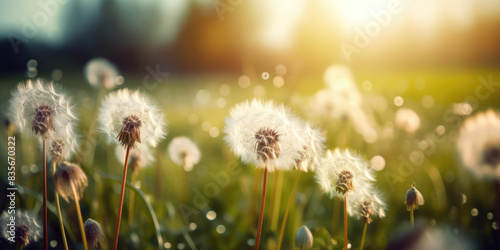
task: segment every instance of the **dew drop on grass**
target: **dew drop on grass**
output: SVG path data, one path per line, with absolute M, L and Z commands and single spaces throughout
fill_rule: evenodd
M 191 231 L 192 231 L 196 230 L 197 226 L 197 224 L 193 222 L 189 224 L 189 227 Z
M 54 248 L 57 247 L 58 244 L 56 240 L 52 240 L 51 242 L 50 240 L 50 246 Z
M 264 72 L 262 73 L 262 77 L 264 80 L 268 80 L 270 75 L 269 74 L 268 72 Z
M 166 249 L 170 249 L 172 245 L 170 242 L 165 242 L 164 245 L 165 250 Z

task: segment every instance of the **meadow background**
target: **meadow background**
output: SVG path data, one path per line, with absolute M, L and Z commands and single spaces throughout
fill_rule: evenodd
M 248 221 L 255 168 L 244 164 L 232 154 L 223 139 L 224 120 L 234 104 L 253 98 L 271 99 L 289 106 L 293 112 L 322 130 L 327 137 L 327 148 L 348 147 L 369 159 L 378 154 L 385 159 L 385 167 L 376 172 L 377 186 L 384 194 L 388 209 L 384 219 L 375 218 L 368 227 L 366 249 L 382 249 L 402 238 L 426 232 L 442 236 L 437 238 L 451 248 L 455 245 L 461 249 L 495 249 L 499 244 L 495 196 L 493 181 L 478 180 L 461 166 L 455 144 L 458 131 L 465 117 L 490 109 L 500 109 L 500 5 L 494 1 L 420 1 L 397 1 L 402 7 L 377 34 L 369 37 L 370 42 L 347 58 L 343 52 L 346 43 L 353 46 L 357 31 L 378 20 L 373 15 L 386 10 L 393 1 L 375 1 L 368 5 L 325 0 L 309 4 L 305 1 L 233 2 L 201 1 L 96 1 L 85 3 L 77 1 L 51 2 L 1 3 L 0 113 L 3 120 L 12 89 L 27 79 L 39 77 L 57 82 L 70 95 L 75 106 L 82 142 L 95 149 L 95 157 L 76 155 L 72 161 L 80 163 L 90 180 L 81 203 L 84 220 L 91 217 L 101 223 L 107 237 L 102 249 L 111 248 L 123 167 L 115 155 L 115 146 L 106 144 L 101 134 L 89 142 L 85 136 L 95 118 L 99 92 L 86 82 L 83 71 L 86 62 L 95 57 L 104 57 L 116 64 L 124 81 L 118 88 L 139 89 L 157 101 L 166 115 L 168 136 L 153 153 L 157 161 L 140 171 L 137 191 L 127 186 L 119 246 L 123 249 L 251 249 L 258 221 Z M 334 202 L 319 189 L 312 173 L 305 173 L 300 180 L 288 220 L 283 249 L 293 249 L 294 234 L 301 225 L 308 225 L 314 236 L 314 249 L 341 249 L 343 240 L 341 213 L 334 224 Z M 350 66 L 363 100 L 363 107 L 379 136 L 375 142 L 367 142 L 357 132 L 349 118 L 332 119 L 312 116 L 311 96 L 326 86 L 322 74 L 332 63 Z M 41 214 L 41 149 L 33 139 L 27 141 L 19 132 L 16 136 L 17 183 L 19 188 L 17 208 Z M 167 151 L 168 144 L 175 136 L 187 136 L 197 143 L 202 154 L 201 162 L 186 174 L 188 195 L 185 202 L 180 198 L 182 169 L 171 161 Z M 427 202 L 416 211 L 417 229 L 412 231 L 404 202 L 406 192 L 414 181 Z M 82 248 L 74 205 L 61 201 L 70 248 Z M 421 126 L 413 135 L 395 126 L 395 112 L 399 107 L 411 108 L 420 116 Z M 262 247 L 272 249 L 280 231 L 270 229 L 268 216 L 274 185 L 273 172 L 269 177 Z M 49 243 L 55 249 L 62 247 L 56 213 L 49 207 Z M 281 221 L 296 173 L 287 171 L 283 176 L 280 217 Z M 354 250 L 359 247 L 363 223 L 350 217 L 349 240 Z M 130 225 L 126 219 L 129 192 L 137 192 L 134 221 Z M 7 159 L 7 136 L 5 128 L 0 134 L 0 156 Z M 37 31 L 32 37 L 25 36 L 25 20 L 30 20 Z M 1 170 L 0 195 L 6 192 L 6 170 Z M 53 202 L 52 180 L 49 176 L 48 200 Z M 54 15 L 39 3 L 53 2 Z M 25 249 L 39 249 L 41 241 L 30 245 Z M 5 210 L 7 205 L 3 197 L 0 201 L 0 210 Z M 40 23 L 41 13 L 46 13 L 47 23 Z M 11 43 L 15 35 L 20 42 L 18 48 Z M 493 83 L 488 89 L 482 79 Z M 468 103 L 471 109 L 459 109 Z

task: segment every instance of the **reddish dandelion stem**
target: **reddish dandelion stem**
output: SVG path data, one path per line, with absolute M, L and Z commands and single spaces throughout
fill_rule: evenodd
M 345 250 L 349 249 L 348 248 L 348 240 L 347 223 L 347 208 L 346 210 L 347 204 L 347 195 L 345 195 L 344 198 L 344 235 L 345 240 L 344 244 Z
M 43 228 L 44 248 L 46 250 L 48 250 L 48 239 L 47 218 L 47 182 L 46 161 L 46 139 L 44 138 L 42 139 L 43 149 L 43 200 Z
M 115 232 L 114 245 L 113 250 L 117 250 L 118 241 L 120 225 L 122 212 L 123 204 L 124 193 L 126 184 L 127 169 L 128 161 L 130 151 L 130 147 L 131 146 L 127 147 L 124 165 L 124 171 L 122 181 L 122 185 L 120 199 L 118 214 Z
M 267 179 L 268 173 L 268 169 L 266 166 L 264 174 L 263 189 L 262 193 L 261 206 L 260 210 L 258 227 L 257 236 L 255 244 L 255 250 L 258 250 L 259 248 L 261 235 L 262 227 L 264 213 L 265 201 L 266 195 Z

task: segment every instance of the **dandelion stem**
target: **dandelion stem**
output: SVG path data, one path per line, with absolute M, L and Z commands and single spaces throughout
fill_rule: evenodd
M 367 229 L 367 224 L 369 224 L 365 222 L 364 225 L 363 233 L 362 235 L 362 239 L 361 243 L 360 250 L 363 250 L 364 246 L 366 233 Z
M 260 169 L 256 169 L 256 171 L 253 186 L 253 190 L 251 204 L 249 214 L 249 225 L 253 225 L 255 219 L 256 211 L 255 206 L 256 208 L 257 197 L 258 187 L 260 176 Z M 252 230 L 254 229 L 253 227 Z
M 63 242 L 65 250 L 68 250 L 68 247 L 65 232 L 63 221 L 62 214 L 60 207 L 59 196 L 57 192 L 55 192 L 56 206 L 58 214 L 58 218 L 61 232 L 63 240 Z M 55 174 L 56 170 L 56 162 L 53 162 L 53 174 Z
M 345 240 L 344 244 L 345 250 L 349 249 L 348 248 L 348 240 L 347 223 L 347 195 L 344 195 L 344 236 Z
M 47 219 L 47 181 L 46 160 L 46 139 L 42 137 L 42 141 L 43 147 L 42 145 L 43 151 L 43 185 L 43 228 L 44 248 L 46 250 L 48 250 L 48 240 Z
M 285 227 L 287 220 L 288 215 L 294 195 L 300 176 L 301 172 L 301 171 L 299 168 L 297 176 L 295 180 L 294 185 L 292 189 L 285 213 L 282 224 L 279 238 L 278 245 L 277 249 L 280 250 L 281 248 L 283 238 Z
M 256 241 L 255 250 L 258 250 L 259 248 L 261 235 L 263 219 L 265 203 L 266 191 L 267 183 L 268 169 L 267 167 L 265 168 L 263 186 L 262 195 L 260 212 L 259 217 L 258 229 L 257 234 Z
M 123 204 L 124 193 L 125 189 L 126 180 L 127 168 L 129 155 L 131 148 L 129 147 L 131 146 L 127 147 L 124 165 L 124 171 L 122 181 L 122 185 L 120 199 L 118 211 L 116 227 L 115 232 L 114 245 L 113 249 L 116 250 L 118 245 L 118 241 L 120 225 L 122 212 Z
M 271 186 L 271 192 L 268 217 L 268 226 L 271 227 L 271 231 L 272 229 L 272 223 L 274 216 L 274 207 L 276 199 L 275 199 L 277 188 L 278 179 L 278 175 L 279 171 L 277 171 L 277 172 L 273 174 L 273 178 Z
M 182 172 L 181 189 L 181 203 L 185 203 L 186 199 L 186 188 L 187 184 L 186 182 L 187 176 L 187 172 L 186 172 L 183 167 Z
M 277 230 L 278 224 L 280 206 L 283 182 L 283 172 L 278 170 L 277 175 L 278 176 L 276 185 L 275 190 L 274 204 L 273 211 L 273 218 L 269 220 L 271 220 L 271 230 Z
M 412 209 L 410 209 L 410 216 L 411 226 L 414 227 L 414 210 Z
M 74 185 L 72 184 L 71 186 L 73 191 L 75 206 L 76 204 L 76 208 L 78 215 L 79 224 L 81 232 L 83 244 L 85 250 L 88 250 L 86 236 L 84 228 L 83 221 L 81 213 L 81 211 L 79 203 L 79 198 L 76 190 Z

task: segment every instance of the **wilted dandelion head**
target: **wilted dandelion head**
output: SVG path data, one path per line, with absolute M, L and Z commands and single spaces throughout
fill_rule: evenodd
M 115 85 L 115 80 L 118 75 L 118 72 L 115 66 L 107 60 L 103 58 L 96 58 L 89 61 L 86 65 L 84 70 L 87 81 L 93 86 L 96 87 L 104 86 L 106 89 L 111 90 Z
M 47 83 L 40 79 L 35 80 L 29 80 L 24 84 L 19 84 L 16 90 L 12 91 L 12 96 L 9 108 L 8 119 L 12 122 L 27 135 L 39 135 L 46 140 L 56 131 L 64 131 L 73 127 L 76 118 L 73 114 L 69 101 L 52 83 Z
M 230 116 L 226 119 L 226 124 L 224 130 L 226 134 L 225 141 L 230 145 L 233 152 L 245 162 L 253 164 L 257 167 L 263 168 L 267 166 L 269 171 L 282 170 L 288 170 L 295 166 L 296 160 L 300 158 L 300 153 L 306 144 L 305 140 L 293 125 L 293 120 L 297 119 L 291 115 L 289 110 L 282 105 L 278 105 L 271 101 L 265 102 L 255 99 L 250 102 L 241 103 L 232 108 L 230 112 Z
M 372 221 L 372 217 L 378 217 L 382 218 L 385 217 L 385 211 L 386 207 L 385 202 L 381 199 L 381 195 L 375 190 L 372 189 L 367 192 L 360 192 L 353 195 L 349 198 L 347 205 L 347 211 L 351 217 L 353 216 L 361 220 L 366 223 L 370 223 Z
M 105 235 L 100 225 L 97 221 L 94 220 L 89 218 L 85 221 L 84 226 L 85 235 L 87 240 L 87 243 L 91 246 L 95 248 L 97 248 L 101 241 L 105 240 Z
M 25 246 L 29 245 L 33 241 L 38 241 L 41 237 L 41 227 L 39 223 L 34 216 L 27 212 L 23 212 L 20 210 L 15 210 L 15 214 L 10 214 L 6 211 L 3 212 L 0 221 L 0 225 L 1 235 L 5 240 L 11 237 L 8 231 L 10 231 L 10 226 L 6 225 L 10 222 L 10 217 L 15 217 L 15 230 L 14 228 L 15 236 L 14 241 L 19 245 Z
M 181 136 L 173 139 L 170 143 L 168 147 L 169 156 L 173 162 L 179 166 L 183 167 L 185 171 L 191 171 L 196 164 L 200 161 L 201 154 L 196 144 L 188 138 L 183 136 Z
M 492 110 L 488 110 L 487 112 L 480 113 L 472 117 L 466 119 L 461 128 L 457 142 L 457 147 L 460 154 L 463 165 L 472 172 L 479 178 L 493 178 L 500 179 L 500 114 Z
M 365 193 L 372 189 L 372 184 L 374 181 L 373 172 L 368 163 L 360 157 L 353 154 L 347 150 L 336 149 L 333 152 L 328 150 L 325 155 L 316 171 L 316 179 L 323 191 L 332 197 L 337 196 L 341 197 L 358 193 Z
M 100 129 L 106 136 L 107 142 L 114 142 L 125 147 L 148 146 L 155 147 L 161 139 L 165 138 L 166 134 L 166 124 L 164 120 L 163 112 L 146 97 L 138 91 L 131 92 L 127 89 L 123 89 L 111 93 L 103 100 L 99 116 Z
M 410 211 L 418 209 L 419 207 L 420 206 L 424 204 L 424 199 L 421 193 L 416 189 L 415 184 L 413 184 L 411 189 L 408 190 L 406 194 L 405 204 L 407 205 L 407 210 Z
M 296 124 L 297 130 L 300 136 L 304 138 L 306 143 L 301 151 L 300 150 L 299 158 L 296 159 L 296 168 L 304 172 L 314 171 L 319 164 L 320 160 L 323 156 L 324 146 L 325 139 L 319 130 L 312 128 L 308 125 L 297 119 Z
M 142 168 L 150 165 L 154 160 L 154 158 L 149 147 L 139 147 L 135 149 L 130 151 L 128 165 L 134 174 L 138 174 L 138 171 Z M 115 154 L 118 160 L 124 165 L 126 153 L 126 149 L 118 145 L 115 150 Z
M 67 162 L 62 162 L 54 174 L 54 188 L 58 194 L 68 202 L 68 199 L 78 199 L 82 197 L 84 191 L 88 184 L 87 176 L 79 166 L 75 164 Z M 74 191 L 76 192 L 76 197 L 72 196 Z
M 295 249 L 303 250 L 307 250 L 312 248 L 313 244 L 313 236 L 311 232 L 308 227 L 304 225 L 305 226 L 300 227 L 297 232 L 295 238 Z
M 409 133 L 413 133 L 420 128 L 421 123 L 419 115 L 413 110 L 408 108 L 401 108 L 396 111 L 395 118 L 395 120 L 396 126 L 405 131 Z

